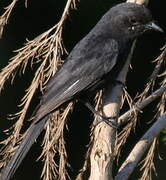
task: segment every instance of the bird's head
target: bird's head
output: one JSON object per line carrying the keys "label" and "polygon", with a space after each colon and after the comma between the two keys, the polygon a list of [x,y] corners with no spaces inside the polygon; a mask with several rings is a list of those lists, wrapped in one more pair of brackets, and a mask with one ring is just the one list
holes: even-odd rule
{"label": "bird's head", "polygon": [[152,16],[150,12],[144,5],[140,5],[135,3],[122,3],[114,7],[110,10],[111,24],[112,28],[111,30],[114,34],[116,36],[123,38],[134,38],[139,36],[145,32],[152,30],[163,32],[163,31],[159,26],[155,24],[152,18]]}

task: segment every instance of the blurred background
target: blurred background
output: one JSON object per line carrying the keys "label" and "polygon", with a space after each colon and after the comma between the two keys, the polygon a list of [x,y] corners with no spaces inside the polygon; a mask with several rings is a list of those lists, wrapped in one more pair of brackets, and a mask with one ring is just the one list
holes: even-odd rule
{"label": "blurred background", "polygon": [[[0,67],[1,69],[7,65],[10,58],[16,54],[14,50],[21,48],[26,41],[26,39],[31,40],[47,30],[57,23],[61,16],[66,2],[66,0],[43,0],[27,1],[27,9],[25,6],[25,0],[19,0],[17,3],[15,8],[10,17],[8,25],[6,25],[2,39],[0,39]],[[72,10],[64,28],[63,34],[65,47],[70,52],[76,43],[86,35],[108,9],[123,0],[80,0],[77,6],[77,10]],[[127,89],[133,98],[137,93],[142,91],[147,80],[153,69],[154,65],[153,60],[160,54],[160,50],[165,43],[165,33],[163,34],[153,32],[143,36],[138,40],[136,49],[132,61],[132,65],[133,69],[129,71],[127,82]],[[68,126],[69,130],[66,133],[66,139],[69,162],[71,165],[70,174],[72,179],[74,180],[77,172],[82,166],[89,139],[90,127],[93,117],[91,113],[81,104],[77,103],[71,116],[68,120]],[[23,76],[17,76],[12,85],[7,83],[0,97],[0,140],[3,140],[6,136],[1,132],[14,123],[11,121],[7,121],[7,116],[19,111],[18,105],[25,92],[25,89],[30,85],[35,69],[28,68]],[[37,157],[39,156],[41,151],[40,141],[42,138],[42,134],[37,143],[35,143],[26,157],[13,179],[14,180],[18,180],[27,179],[36,180],[40,179],[42,164],[40,161],[36,162]],[[143,115],[140,115],[140,119],[139,124],[136,130],[129,139],[130,143],[125,145],[122,152],[121,162],[123,161],[133,146],[142,135],[151,125],[142,122],[147,122],[151,120],[155,112],[155,104],[157,101],[144,109]],[[155,163],[158,176],[157,178],[155,175],[153,179],[164,180],[166,176],[165,168],[166,162],[166,146],[162,141],[162,133],[155,158]],[[149,6],[154,18],[162,29],[166,32],[165,10],[166,4],[164,0],[159,0],[157,1],[151,0]],[[9,4],[12,0],[0,0],[0,15],[4,12],[3,8]],[[39,94],[37,93],[29,111],[28,117],[30,116],[39,99]],[[133,176],[129,179],[133,180],[138,178],[138,174],[136,171]],[[159,154],[163,160],[158,159]],[[125,107],[122,112],[126,110]]]}

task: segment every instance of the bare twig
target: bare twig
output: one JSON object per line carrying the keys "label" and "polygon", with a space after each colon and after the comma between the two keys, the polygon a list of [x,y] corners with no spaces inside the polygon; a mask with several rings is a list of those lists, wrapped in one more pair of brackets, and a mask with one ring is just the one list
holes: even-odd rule
{"label": "bare twig", "polygon": [[[157,109],[157,113],[156,117],[160,117],[163,113],[165,110],[165,96],[166,92],[165,81],[163,80],[161,88],[154,92],[146,98],[147,95],[150,89],[151,87],[152,89],[159,72],[159,71],[164,60],[166,52],[165,46],[161,49],[163,49],[162,53],[156,58],[157,64],[150,78],[150,80],[147,84],[144,91],[139,96],[139,98],[135,104],[136,105],[130,106],[130,110],[125,113],[121,116],[120,116],[118,120],[119,124],[122,124],[127,122],[128,120],[128,123],[122,130],[118,135],[117,148],[116,153],[117,151],[118,156],[120,155],[120,151],[123,144],[125,144],[126,141],[132,129],[133,130],[135,128],[137,120],[137,116],[138,114],[143,108],[151,103],[157,98],[161,97],[161,99],[159,102]],[[131,104],[131,101],[128,103]]]}
{"label": "bare twig", "polygon": [[[156,117],[159,117],[160,116],[165,112],[166,108],[166,90],[162,95],[161,99],[158,104],[157,106],[157,110]],[[163,77],[163,82],[162,80],[161,85],[166,85],[166,73],[161,74],[163,75],[159,75]]]}
{"label": "bare twig", "polygon": [[[164,61],[166,54],[166,44],[162,49],[162,50],[161,54],[152,62],[157,62],[157,63],[150,77],[148,82],[145,87],[145,88],[141,94],[139,95],[138,102],[144,100],[149,92],[151,88],[153,91],[153,88],[155,84],[157,77],[159,76],[160,70],[164,62]],[[164,86],[164,83],[163,84]]]}
{"label": "bare twig", "polygon": [[144,153],[152,142],[154,138],[158,136],[158,135],[161,131],[166,125],[166,113],[162,115],[152,126],[145,134],[135,146],[125,161],[120,168],[118,173],[115,178],[115,180],[119,180],[124,179],[122,180],[127,180],[130,175],[133,171],[133,170],[136,166],[142,157]]}
{"label": "bare twig", "polygon": [[137,110],[138,112],[140,111],[145,107],[152,102],[157,98],[161,96],[166,90],[166,85],[161,86],[158,90],[157,90],[154,92],[144,100],[141,102],[135,105],[128,111],[119,117],[118,121],[121,125],[122,124],[128,121],[128,118],[131,118],[129,117],[133,115],[133,112],[134,114]]}
{"label": "bare twig", "polygon": [[4,27],[8,22],[10,16],[12,11],[15,6],[15,5],[18,0],[12,0],[12,1],[6,8],[5,6],[5,11],[0,17],[0,38],[1,38],[3,33]]}
{"label": "bare twig", "polygon": [[[119,117],[118,122],[122,125],[124,123],[128,122],[128,123],[122,130],[118,135],[117,145],[116,148],[116,152],[119,157],[120,154],[121,146],[125,144],[128,137],[132,129],[133,130],[135,128],[137,120],[137,116],[138,114],[141,110],[152,102],[156,99],[165,94],[166,90],[166,85],[161,87],[145,99],[141,102],[136,103],[131,109]],[[160,114],[162,115],[164,111],[162,111],[166,108],[164,106],[160,106],[161,108],[162,113]],[[160,103],[164,101],[165,103],[165,99],[162,101],[161,99]]]}
{"label": "bare twig", "polygon": [[[40,157],[44,163],[43,171],[42,172],[42,176],[44,180],[48,180],[59,179],[65,180],[68,175],[66,169],[67,164],[68,166],[67,159],[67,154],[65,148],[64,135],[64,131],[66,123],[67,116],[69,112],[72,108],[73,107],[73,103],[69,103],[69,104],[65,110],[63,110],[63,112],[59,118],[59,114],[60,114],[59,110],[53,113],[52,116],[51,120],[48,123],[46,130],[45,136],[43,140],[43,149],[42,153]],[[57,157],[59,153],[59,163],[57,162],[55,162],[55,157],[57,154]]]}
{"label": "bare twig", "polygon": [[[105,180],[113,178],[112,177],[112,164],[115,154],[114,147],[115,149],[116,131],[116,130],[110,127],[103,122],[100,123],[100,124],[95,127],[93,135],[93,144],[92,148],[90,152],[90,159],[91,169],[90,176],[90,180],[96,179],[94,180],[101,179]],[[123,89],[122,85],[115,85],[115,86],[107,88],[106,92],[105,90],[105,95],[103,99],[103,114],[108,117],[118,117],[122,99]],[[128,58],[128,60],[123,69],[118,76],[117,79],[118,80],[124,83],[125,83],[126,77],[128,70],[130,62],[131,56],[132,55],[135,44],[133,44],[133,47],[130,54]]]}
{"label": "bare twig", "polygon": [[19,118],[14,126],[12,134],[5,140],[1,143],[5,145],[3,148],[2,154],[4,155],[4,159],[2,160],[0,166],[4,166],[10,157],[12,152],[16,151],[16,145],[19,141],[22,136],[20,133],[21,128],[22,128],[26,113],[33,97],[33,96],[39,86],[42,92],[45,86],[45,85],[53,74],[54,74],[61,63],[62,63],[61,58],[62,54],[66,53],[65,49],[63,45],[62,37],[62,33],[63,25],[67,18],[69,14],[69,10],[76,7],[76,0],[68,0],[60,21],[54,26],[50,29],[37,37],[33,40],[27,42],[24,47],[16,51],[17,55],[13,57],[7,66],[1,71],[0,76],[0,92],[4,86],[5,82],[11,77],[12,81],[17,71],[17,69],[21,67],[23,74],[29,61],[31,61],[31,64],[41,62],[41,64],[37,70],[31,84],[22,100],[21,106],[23,107],[21,111],[15,115]]}
{"label": "bare twig", "polygon": [[161,115],[165,112],[166,108],[166,91],[165,91],[162,96],[160,101],[157,106],[157,112],[156,117],[160,116]]}
{"label": "bare twig", "polygon": [[156,170],[154,164],[154,157],[157,141],[157,137],[155,137],[151,145],[147,154],[145,158],[141,163],[142,166],[140,170],[144,171],[143,172],[142,176],[141,176],[140,180],[152,180],[152,172],[154,171],[156,174]]}

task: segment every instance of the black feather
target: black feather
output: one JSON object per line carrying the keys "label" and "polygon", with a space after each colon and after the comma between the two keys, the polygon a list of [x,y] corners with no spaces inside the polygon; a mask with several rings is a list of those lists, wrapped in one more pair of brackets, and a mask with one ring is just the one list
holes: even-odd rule
{"label": "black feather", "polygon": [[[16,152],[7,165],[2,171],[1,180],[9,180],[13,175],[32,145],[43,129],[49,117],[50,112],[55,110],[64,103],[83,94],[88,96],[89,92],[94,91],[103,87],[113,79],[119,72],[122,68],[130,51],[132,41],[137,37],[143,33],[143,28],[145,24],[151,21],[151,15],[147,9],[144,6],[132,3],[123,3],[114,7],[108,11],[86,37],[83,38],[74,48],[61,68],[51,79],[48,83],[46,91],[42,98],[38,109],[35,116],[34,121],[30,127],[25,137],[19,146]],[[133,17],[139,22],[140,26],[132,29],[133,25],[131,19]]]}

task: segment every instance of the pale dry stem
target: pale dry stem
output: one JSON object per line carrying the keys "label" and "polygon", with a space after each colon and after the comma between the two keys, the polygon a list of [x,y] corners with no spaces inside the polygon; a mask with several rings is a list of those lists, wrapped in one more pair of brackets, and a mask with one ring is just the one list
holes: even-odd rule
{"label": "pale dry stem", "polygon": [[149,149],[147,154],[146,155],[146,156],[142,162],[140,163],[142,167],[139,169],[144,172],[143,173],[140,179],[141,180],[152,180],[152,172],[156,172],[155,173],[157,176],[155,167],[154,162],[154,157],[157,144],[157,137],[155,137]]}
{"label": "pale dry stem", "polygon": [[133,116],[131,116],[128,124],[126,124],[126,126],[118,133],[117,140],[116,148],[115,149],[117,150],[115,150],[117,158],[117,162],[118,161],[120,156],[121,150],[124,144],[126,143],[127,139],[129,136],[132,130],[133,131],[134,131],[136,126],[137,120],[137,112],[133,113]]}
{"label": "pale dry stem", "polygon": [[[158,104],[157,107],[157,112],[155,117],[157,118],[161,116],[166,110],[166,90],[161,97],[161,99]],[[162,86],[166,85],[166,75],[164,72],[162,76],[163,77],[163,81],[161,83]]]}
{"label": "pale dry stem", "polygon": [[[94,119],[91,129],[90,141],[88,145],[88,148],[86,153],[84,162],[83,166],[79,171],[78,176],[77,174],[76,180],[80,180],[85,179],[86,173],[86,172],[88,169],[90,161],[90,153],[93,146],[94,138],[94,134],[93,136],[95,125],[96,125],[98,121],[98,117],[94,115]],[[96,111],[101,112],[101,108],[102,100],[103,90],[99,90],[101,91],[97,92],[95,98],[94,97],[95,103],[95,107]]]}
{"label": "pale dry stem", "polygon": [[166,90],[166,84],[165,84],[155,91],[145,99],[141,102],[137,103],[134,105],[133,106],[133,107],[126,112],[121,115],[118,120],[119,123],[122,124],[127,123],[131,115],[132,117],[133,113],[138,112],[136,111],[141,112],[141,110],[151,103],[155,100],[163,95],[164,92],[165,94]]}
{"label": "pale dry stem", "polygon": [[[150,95],[141,102],[135,103],[130,110],[120,116],[118,122],[121,124],[127,123],[126,124],[122,130],[123,131],[119,132],[117,142],[116,153],[118,156],[116,157],[119,157],[120,156],[120,152],[122,147],[122,145],[124,145],[127,140],[128,136],[129,136],[131,131],[134,130],[137,122],[137,118],[140,111],[141,113],[141,110],[152,102],[159,97],[164,95],[166,91],[166,85],[164,85]],[[165,113],[164,112],[165,107],[163,106],[161,106],[162,113],[161,114]],[[161,99],[160,102],[162,101]]]}
{"label": "pale dry stem", "polygon": [[[50,180],[57,179],[66,180],[66,176],[68,176],[68,174],[66,170],[66,166],[68,166],[67,159],[67,155],[65,147],[64,135],[64,131],[66,123],[68,113],[72,111],[73,104],[71,101],[65,109],[61,110],[64,112],[60,112],[60,110],[55,111],[52,115],[52,116],[46,127],[46,131],[42,146],[43,146],[43,150],[41,156],[38,158],[41,158],[44,164],[43,170],[42,173],[43,180]],[[59,158],[58,162],[55,161],[55,156],[59,156]]]}
{"label": "pale dry stem", "polygon": [[12,11],[14,9],[15,5],[18,0],[13,0],[8,6],[4,8],[5,10],[5,11],[0,17],[0,37],[1,39],[4,30],[4,26],[7,24]]}
{"label": "pale dry stem", "polygon": [[[149,82],[147,83],[145,88],[142,94],[140,94],[138,102],[139,101],[143,101],[146,97],[148,93],[150,90],[151,88],[153,91],[153,88],[156,82],[156,80],[159,76],[159,78],[163,78],[162,82],[160,83],[162,88],[163,87],[166,85],[166,73],[164,72],[160,74],[159,75],[161,67],[165,65],[166,50],[166,46],[165,44],[161,50],[163,50],[162,51],[160,55],[153,61],[158,63],[156,65],[154,69],[154,70],[151,75],[150,78]],[[144,165],[142,169],[143,169],[143,174],[141,178],[141,180],[143,179],[144,180],[146,179],[151,180],[152,178],[152,171],[156,172],[155,169],[154,163],[153,161],[154,151],[152,152],[151,148],[155,149],[156,141],[157,138],[155,138],[153,143],[146,157]],[[156,117],[157,119],[163,115],[166,109],[166,91],[164,91],[161,96],[160,100],[156,107],[157,110],[156,114],[152,120],[154,120]],[[149,163],[148,160],[148,156],[149,158]],[[151,158],[150,156],[151,154]]]}
{"label": "pale dry stem", "polygon": [[119,169],[119,170],[115,178],[115,180],[119,180],[124,179],[122,180],[127,180],[137,165],[139,161],[140,161],[142,157],[153,141],[159,134],[165,126],[166,124],[166,114],[164,113],[149,129],[136,144],[128,156]]}
{"label": "pale dry stem", "polygon": [[145,86],[145,88],[142,93],[138,96],[138,101],[140,101],[144,100],[150,91],[150,89],[152,93],[153,91],[153,89],[157,79],[159,76],[160,70],[163,64],[164,64],[164,60],[166,55],[166,44],[162,49],[161,47],[162,52],[161,53],[153,62],[157,62],[157,63],[149,79],[149,80]]}
{"label": "pale dry stem", "polygon": [[[20,133],[21,127],[22,129],[24,119],[32,99],[37,89],[40,88],[41,92],[43,92],[45,85],[53,74],[56,72],[59,66],[62,62],[61,57],[64,53],[67,53],[63,45],[62,35],[63,25],[67,18],[69,14],[70,9],[76,8],[76,0],[68,0],[60,21],[54,26],[47,31],[32,40],[27,42],[24,47],[21,48],[16,51],[17,52],[16,56],[11,59],[9,63],[0,73],[0,92],[4,86],[4,85],[10,77],[12,82],[19,67],[24,74],[26,67],[29,63],[33,64],[41,62],[40,66],[37,69],[31,84],[27,90],[25,95],[22,99],[20,106],[23,107],[21,111],[15,114],[18,119],[13,127],[13,131],[11,135],[5,140],[0,144],[4,144],[1,154],[5,156],[1,162],[1,166],[4,166],[10,157],[12,152],[14,152],[16,148],[15,146],[19,141],[22,136]],[[63,145],[64,141],[62,137],[60,143],[62,144],[58,147],[60,151],[63,151],[63,156],[61,156],[61,159],[64,159],[65,155],[65,148]],[[14,7],[14,2],[13,0],[13,4],[7,8],[12,10],[11,7]],[[68,108],[63,111],[68,113]],[[48,171],[48,168],[44,168],[44,170]],[[53,155],[54,148],[51,153]],[[61,130],[57,130],[58,133]],[[52,170],[52,171],[54,175],[54,170]],[[60,162],[62,164],[61,167],[64,165]],[[46,143],[47,145],[47,140]]]}
{"label": "pale dry stem", "polygon": [[[132,110],[133,111],[128,113],[128,116],[123,119],[123,118],[127,112],[120,117],[119,120],[123,120],[123,122],[128,122],[122,130],[118,135],[117,144],[116,148],[117,160],[119,159],[120,154],[122,146],[123,145],[126,143],[127,139],[130,134],[131,131],[134,130],[137,122],[137,118],[139,111],[140,113],[142,108],[143,110],[145,104],[147,105],[151,102],[150,101],[146,104],[144,101],[146,102],[147,99],[151,99],[151,97],[154,101],[156,99],[153,99],[153,93],[147,98],[148,92],[149,94],[150,89],[153,90],[153,87],[159,74],[161,68],[164,62],[165,57],[166,53],[166,46],[163,46],[161,54],[153,61],[157,63],[149,79],[149,81],[146,85],[144,91],[140,94],[138,99],[136,103],[135,101],[135,105],[132,104],[134,104],[131,97],[126,94],[126,98],[130,107],[130,111]],[[157,106],[157,113],[156,117],[158,118],[159,117],[165,112],[166,100],[166,90],[163,90],[161,94],[158,95],[162,97],[161,98]],[[166,80],[164,79],[161,84],[162,86],[162,87],[166,84]],[[165,76],[165,74],[161,75],[164,76]]]}

